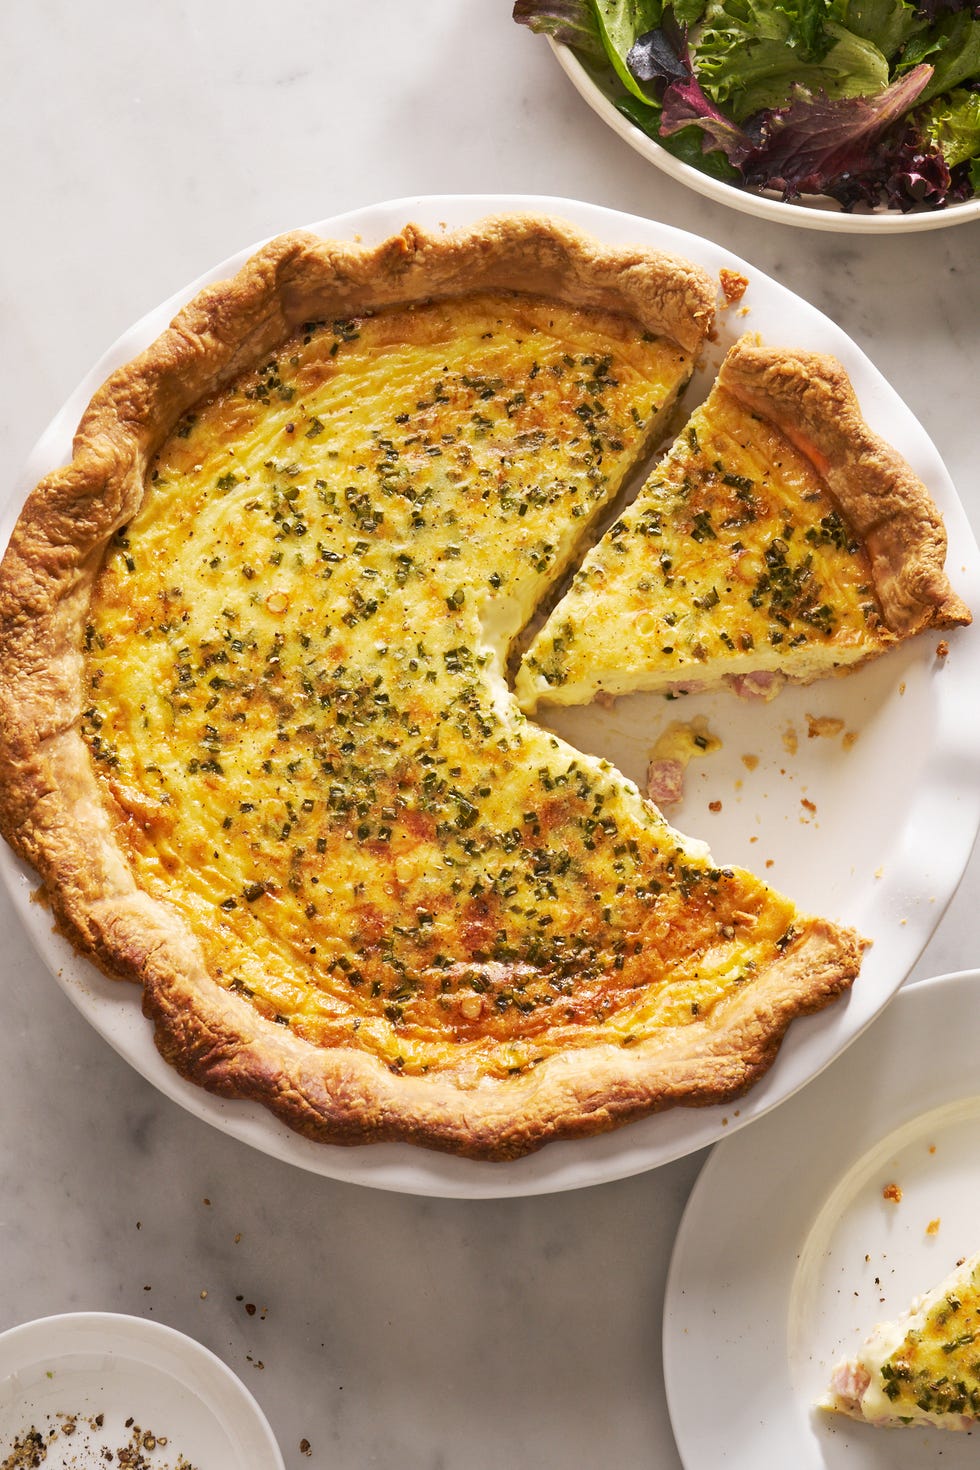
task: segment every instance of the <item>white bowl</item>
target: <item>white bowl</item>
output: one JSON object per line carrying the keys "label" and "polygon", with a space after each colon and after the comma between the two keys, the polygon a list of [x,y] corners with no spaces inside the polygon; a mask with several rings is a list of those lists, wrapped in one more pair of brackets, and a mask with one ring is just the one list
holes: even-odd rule
{"label": "white bowl", "polygon": [[920,210],[907,213],[883,208],[861,212],[846,212],[833,200],[820,196],[808,196],[805,204],[731,185],[681,161],[622,114],[610,96],[617,84],[611,76],[608,94],[590,74],[570,48],[551,41],[555,57],[581,96],[605,123],[658,169],[703,195],[745,213],[776,222],[821,230],[857,233],[902,233],[943,228],[980,219],[980,198],[952,204],[941,210]]}
{"label": "white bowl", "polygon": [[241,1382],[219,1358],[194,1340],[157,1321],[96,1311],[44,1317],[18,1326],[0,1335],[0,1465],[42,1463],[28,1457],[24,1442],[39,1434],[46,1470],[85,1464],[125,1463],[119,1450],[151,1451],[154,1470],[176,1470],[179,1465],[233,1470],[285,1470],[282,1456],[264,1414]]}

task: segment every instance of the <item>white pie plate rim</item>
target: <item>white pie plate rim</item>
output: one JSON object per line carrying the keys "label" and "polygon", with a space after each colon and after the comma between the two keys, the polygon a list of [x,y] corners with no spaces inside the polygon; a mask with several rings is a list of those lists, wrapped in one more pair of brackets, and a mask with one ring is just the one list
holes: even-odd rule
{"label": "white pie plate rim", "polygon": [[[697,1179],[676,1237],[667,1283],[663,1330],[664,1372],[671,1421],[685,1470],[752,1470],[758,1466],[793,1465],[798,1470],[961,1470],[976,1463],[977,1433],[877,1429],[814,1409],[837,1362],[853,1353],[878,1321],[895,1318],[979,1246],[980,1186],[972,1143],[980,1113],[980,969],[917,981],[905,987],[855,1045],[806,1088],[755,1126],[716,1145]],[[902,1191],[897,1202],[884,1194],[892,1183]]]}
{"label": "white pie plate rim", "polygon": [[[846,1001],[794,1025],[773,1068],[739,1106],[675,1110],[599,1137],[554,1144],[524,1159],[490,1165],[396,1143],[350,1148],[317,1145],[293,1133],[258,1105],[219,1099],[184,1081],[157,1054],[135,989],[108,981],[52,931],[45,909],[32,901],[37,877],[0,843],[0,872],[30,937],[69,998],[102,1036],[159,1090],[205,1121],[260,1150],[324,1176],[413,1194],[472,1198],[541,1194],[592,1185],[636,1174],[704,1147],[788,1098],[854,1040],[894,994],[930,937],[966,866],[980,820],[980,750],[968,734],[980,724],[980,640],[950,636],[953,653],[940,677],[933,677],[935,641],[903,650],[833,685],[834,706],[863,708],[874,739],[904,704],[903,720],[918,711],[927,726],[916,779],[898,829],[888,832],[887,849],[863,862],[859,885],[842,869],[826,892],[819,891],[820,874],[830,883],[828,864],[802,857],[785,810],[770,826],[760,825],[776,883],[812,909],[852,923],[875,941],[864,962],[861,980]],[[708,351],[712,370],[733,338],[750,329],[774,342],[834,353],[847,368],[869,421],[900,450],[933,491],[957,552],[949,570],[961,595],[980,609],[980,551],[940,456],[922,427],[858,346],[824,314],[722,246],[660,223],[577,201],[538,195],[418,196],[371,206],[311,226],[320,234],[382,240],[411,220],[438,230],[509,212],[545,213],[567,220],[608,243],[638,243],[684,256],[716,274],[722,267],[744,274],[751,282],[741,306],[719,314],[717,339]],[[22,503],[41,475],[65,460],[80,412],[106,375],[149,343],[198,289],[235,271],[254,246],[220,264],[135,324],[93,367],[38,442],[0,517],[0,545],[5,545]],[[767,710],[765,771],[780,760],[776,731],[794,711],[803,719],[801,699],[820,708],[820,696],[788,690]],[[615,754],[622,738],[635,745],[646,729],[625,731],[619,713],[592,710],[569,716],[573,727],[585,718]],[[811,764],[818,780],[828,776],[829,742],[805,742],[797,757],[799,790],[806,791]],[[722,719],[753,729],[758,717],[724,695]],[[772,792],[758,790],[748,820],[762,825]],[[886,776],[890,794],[905,765],[894,749]],[[722,851],[712,842],[718,861],[748,861],[752,852]],[[787,886],[780,873],[785,864],[801,888]],[[943,844],[928,843],[934,831],[943,831]],[[855,772],[851,783],[859,794],[865,789]],[[680,822],[694,836],[710,834]]]}
{"label": "white pie plate rim", "polygon": [[[81,1422],[101,1412],[106,1418],[105,1432],[95,1436],[114,1449],[112,1438],[131,1415],[145,1429],[167,1438],[167,1448],[159,1447],[153,1459],[170,1464],[181,1454],[189,1464],[226,1464],[240,1470],[285,1470],[282,1455],[265,1415],[252,1394],[221,1358],[196,1340],[162,1322],[125,1314],[90,1311],[58,1314],[19,1324],[0,1334],[0,1454],[10,1453],[12,1438],[35,1426],[43,1434],[50,1415],[78,1415]],[[80,1451],[89,1434],[83,1422],[71,1444]]]}

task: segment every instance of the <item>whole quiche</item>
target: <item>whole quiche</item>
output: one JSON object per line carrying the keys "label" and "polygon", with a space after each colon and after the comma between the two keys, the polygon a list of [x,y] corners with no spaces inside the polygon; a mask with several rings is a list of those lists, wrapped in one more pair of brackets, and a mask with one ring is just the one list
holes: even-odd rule
{"label": "whole quiche", "polygon": [[[59,926],[107,975],[139,983],[159,1050],[184,1076],[221,1095],[259,1100],[303,1135],[334,1144],[402,1139],[480,1159],[514,1158],[554,1138],[596,1133],[658,1109],[736,1097],[767,1069],[792,1018],[827,1005],[856,979],[865,941],[830,920],[807,915],[746,870],[719,866],[608,763],[571,747],[532,718],[539,701],[729,680],[743,694],[849,667],[924,628],[969,620],[944,575],[945,532],[925,488],[864,423],[843,372],[829,361],[743,343],[629,510],[598,540],[600,526],[635,471],[676,426],[670,416],[712,328],[716,284],[691,263],[639,249],[605,248],[556,220],[515,216],[435,235],[411,226],[375,247],[288,234],[260,250],[234,278],[205,289],[142,356],[112,375],[84,412],[70,464],[47,477],[28,499],[0,571],[0,825],[10,845],[38,871]],[[521,660],[532,619],[552,608]]]}

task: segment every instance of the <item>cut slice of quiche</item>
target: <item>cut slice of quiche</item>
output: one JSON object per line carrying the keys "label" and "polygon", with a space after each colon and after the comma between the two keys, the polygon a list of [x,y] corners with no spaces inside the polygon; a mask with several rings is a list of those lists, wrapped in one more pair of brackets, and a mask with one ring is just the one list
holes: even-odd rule
{"label": "cut slice of quiche", "polygon": [[857,1354],[837,1365],[832,1374],[829,1397],[822,1406],[880,1427],[928,1425],[951,1430],[973,1429],[980,1420],[980,1252],[959,1264],[941,1283],[914,1301],[900,1318],[877,1325]]}
{"label": "cut slice of quiche", "polygon": [[771,698],[786,678],[802,682],[853,667],[921,629],[968,622],[970,615],[945,578],[945,529],[927,490],[897,453],[868,428],[842,366],[826,356],[761,346],[744,337],[725,357],[710,395],[694,414],[632,504],[585,559],[569,589],[529,648],[517,678],[517,694],[528,711],[541,700],[568,705],[639,690],[690,692],[728,683],[746,697]]}

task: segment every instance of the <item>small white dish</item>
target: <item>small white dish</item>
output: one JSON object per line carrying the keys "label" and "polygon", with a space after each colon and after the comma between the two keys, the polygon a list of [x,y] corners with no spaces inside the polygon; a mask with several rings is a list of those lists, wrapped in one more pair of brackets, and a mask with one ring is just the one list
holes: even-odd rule
{"label": "small white dish", "polygon": [[699,1177],[678,1232],[668,1280],[664,1321],[664,1369],[670,1416],[685,1470],[758,1470],[759,1466],[818,1470],[970,1470],[977,1464],[978,1434],[874,1428],[817,1409],[835,1363],[856,1350],[877,1322],[901,1315],[914,1297],[939,1283],[959,1260],[980,1248],[980,1183],[976,1147],[980,1107],[980,969],[915,983],[902,992],[863,1037],[817,1080],[759,1123],[716,1147]]}
{"label": "small white dish", "polygon": [[[46,1470],[67,1470],[74,1466],[128,1463],[121,1451],[146,1457],[128,1462],[152,1464],[154,1470],[284,1470],[283,1458],[264,1414],[242,1383],[220,1359],[196,1341],[163,1324],[138,1317],[98,1312],[85,1312],[47,1317],[22,1324],[0,1335],[0,1465],[44,1464]],[[39,1435],[44,1459],[29,1457],[30,1435]]]}
{"label": "small white dish", "polygon": [[594,78],[570,48],[551,41],[551,45],[558,62],[582,98],[603,122],[659,170],[704,196],[747,214],[774,222],[842,233],[906,233],[943,228],[980,219],[980,198],[954,203],[941,210],[915,210],[910,212],[881,208],[870,211],[845,212],[832,199],[806,195],[802,201],[785,201],[775,195],[742,188],[715,178],[678,158],[621,113],[612,99],[613,79],[607,92]]}

